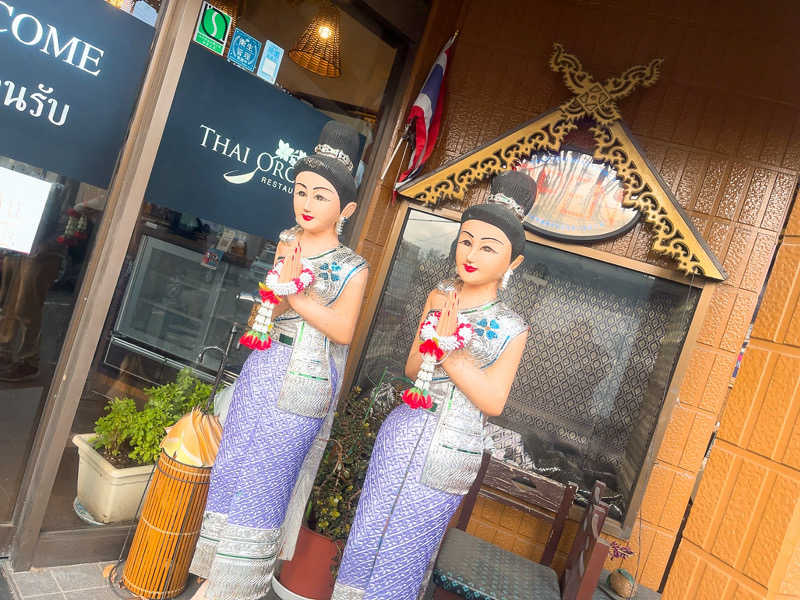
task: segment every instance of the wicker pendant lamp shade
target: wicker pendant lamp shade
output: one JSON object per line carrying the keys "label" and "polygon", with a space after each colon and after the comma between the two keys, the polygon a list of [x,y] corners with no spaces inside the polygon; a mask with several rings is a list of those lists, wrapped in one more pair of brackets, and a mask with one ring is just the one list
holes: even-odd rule
{"label": "wicker pendant lamp shade", "polygon": [[320,76],[333,78],[341,76],[340,43],[340,27],[338,10],[330,3],[321,8],[314,18],[299,37],[295,45],[289,52],[289,57],[298,65]]}

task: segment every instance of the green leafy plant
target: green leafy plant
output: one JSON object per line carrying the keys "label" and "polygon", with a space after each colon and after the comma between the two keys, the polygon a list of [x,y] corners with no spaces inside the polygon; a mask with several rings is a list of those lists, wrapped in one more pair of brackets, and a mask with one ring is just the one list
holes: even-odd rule
{"label": "green leafy plant", "polygon": [[359,387],[354,387],[342,409],[335,416],[329,442],[316,478],[310,502],[309,526],[316,531],[338,542],[346,540],[354,517],[378,429],[389,412],[397,405],[398,391],[384,372],[379,382],[371,392],[367,393]]}
{"label": "green leafy plant", "polygon": [[122,448],[129,436],[133,420],[137,412],[135,402],[129,398],[115,398],[106,405],[105,409],[108,414],[96,421],[94,430],[96,435],[92,442],[96,449],[103,449],[112,456],[119,456]]}
{"label": "green leafy plant", "polygon": [[184,369],[178,373],[176,381],[143,390],[149,399],[141,410],[137,410],[135,402],[128,398],[115,398],[104,409],[109,413],[96,421],[93,444],[96,449],[104,451],[107,456],[118,457],[123,453],[135,464],[143,465],[155,462],[160,454],[160,444],[165,434],[165,429],[173,424],[185,414],[195,407],[202,406],[209,398],[211,386],[192,376],[190,370]]}

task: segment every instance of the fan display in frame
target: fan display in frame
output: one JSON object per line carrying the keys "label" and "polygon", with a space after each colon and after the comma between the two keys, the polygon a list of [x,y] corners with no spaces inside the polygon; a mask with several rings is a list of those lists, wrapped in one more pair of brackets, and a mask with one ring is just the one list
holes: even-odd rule
{"label": "fan display in frame", "polygon": [[537,153],[516,168],[526,172],[538,183],[536,201],[524,219],[525,228],[545,237],[570,242],[592,242],[618,236],[630,230],[638,221],[640,214],[635,208],[628,208],[623,205],[624,188],[614,169],[593,159],[591,155],[571,150],[562,151],[558,153]]}

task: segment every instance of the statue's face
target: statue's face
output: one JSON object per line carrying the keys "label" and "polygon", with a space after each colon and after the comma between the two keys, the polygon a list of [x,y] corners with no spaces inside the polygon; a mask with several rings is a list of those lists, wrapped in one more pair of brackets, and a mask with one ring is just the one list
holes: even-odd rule
{"label": "statue's face", "polygon": [[319,174],[309,171],[304,171],[296,175],[294,184],[293,205],[297,224],[305,231],[316,233],[334,228],[341,211],[339,195],[330,182]]}
{"label": "statue's face", "polygon": [[475,285],[480,285],[501,280],[504,274],[511,264],[511,242],[501,229],[491,224],[477,220],[468,220],[462,224],[457,243],[455,259],[458,275],[466,284]]}

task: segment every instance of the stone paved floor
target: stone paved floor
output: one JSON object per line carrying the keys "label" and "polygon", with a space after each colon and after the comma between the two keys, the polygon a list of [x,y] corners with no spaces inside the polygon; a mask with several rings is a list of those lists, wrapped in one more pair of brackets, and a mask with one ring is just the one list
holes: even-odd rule
{"label": "stone paved floor", "polygon": [[[27,572],[12,573],[7,561],[0,560],[0,600],[127,600],[136,598],[126,590],[117,588],[112,590],[103,575],[104,568],[112,563],[93,563],[38,569],[33,569]],[[199,586],[194,576],[190,576],[189,584],[185,592],[175,600],[189,600]],[[280,600],[277,596],[271,591],[263,600]],[[425,600],[432,600],[433,586],[426,591]]]}
{"label": "stone paved floor", "polygon": [[[119,588],[112,590],[103,575],[103,569],[111,563],[93,563],[41,569],[33,569],[27,572],[11,573],[7,561],[0,560],[0,600],[125,600],[135,598],[128,591]],[[189,600],[199,586],[194,576],[190,576],[189,584],[186,591],[175,600]],[[659,600],[661,595],[641,587],[633,600]],[[619,596],[597,589],[592,597],[593,600],[621,600]],[[425,600],[432,600],[432,585],[425,594]],[[279,600],[275,594],[271,592],[264,600]],[[604,581],[608,574],[605,570],[600,580]]]}
{"label": "stone paved floor", "polygon": [[0,571],[0,600],[12,600],[11,592],[8,583],[5,578],[2,571]]}
{"label": "stone paved floor", "polygon": [[[0,600],[120,600],[136,598],[124,589],[111,590],[102,570],[110,563],[93,563],[33,570],[27,572],[11,573],[7,563],[1,563],[0,568]],[[194,593],[198,586],[193,576],[187,589],[177,600],[188,600]],[[271,594],[264,600],[277,600],[277,596]],[[3,576],[7,577],[8,583],[5,588]]]}

